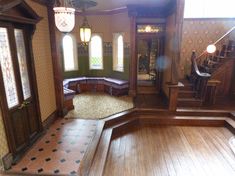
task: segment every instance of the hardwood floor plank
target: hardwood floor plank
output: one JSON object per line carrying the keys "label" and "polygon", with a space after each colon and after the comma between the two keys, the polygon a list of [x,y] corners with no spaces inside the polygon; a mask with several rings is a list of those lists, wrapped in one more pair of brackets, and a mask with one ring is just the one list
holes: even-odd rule
{"label": "hardwood floor plank", "polygon": [[222,175],[231,176],[235,175],[234,168],[235,156],[231,156],[231,152],[226,142],[228,137],[233,136],[227,129],[220,127],[204,127],[160,126],[140,125],[136,130],[126,129],[130,133],[123,132],[123,134],[111,142],[110,150],[107,159],[104,176],[164,176],[220,176]]}

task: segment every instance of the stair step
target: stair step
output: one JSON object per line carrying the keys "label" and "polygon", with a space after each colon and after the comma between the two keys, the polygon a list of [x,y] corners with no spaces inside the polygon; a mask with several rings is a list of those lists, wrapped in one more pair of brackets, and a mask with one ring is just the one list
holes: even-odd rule
{"label": "stair step", "polygon": [[201,107],[202,105],[202,101],[200,99],[192,98],[178,98],[178,107]]}
{"label": "stair step", "polygon": [[89,176],[102,176],[104,171],[107,158],[110,145],[111,141],[112,133],[112,129],[107,129],[103,131],[100,141],[95,154],[92,164],[90,169]]}
{"label": "stair step", "polygon": [[179,90],[179,94],[178,97],[181,98],[192,98],[196,95],[196,91],[188,90]]}
{"label": "stair step", "polygon": [[179,88],[179,90],[184,90],[188,91],[193,90],[193,85],[189,83],[185,83],[187,84],[184,84],[184,86]]}

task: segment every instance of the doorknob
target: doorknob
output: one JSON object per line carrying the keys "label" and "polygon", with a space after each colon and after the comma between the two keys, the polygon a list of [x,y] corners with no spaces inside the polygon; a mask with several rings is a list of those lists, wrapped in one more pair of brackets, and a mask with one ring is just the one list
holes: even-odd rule
{"label": "doorknob", "polygon": [[22,109],[31,103],[30,101],[22,101],[24,102],[20,105],[21,106],[17,108],[19,109]]}
{"label": "doorknob", "polygon": [[21,106],[17,108],[20,110],[23,109],[26,105],[25,106],[24,102],[20,105]]}

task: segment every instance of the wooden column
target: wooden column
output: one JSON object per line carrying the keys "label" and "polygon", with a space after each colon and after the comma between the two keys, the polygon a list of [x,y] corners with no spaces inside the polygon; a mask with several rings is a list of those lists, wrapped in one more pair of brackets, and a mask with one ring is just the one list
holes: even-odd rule
{"label": "wooden column", "polygon": [[132,13],[131,18],[131,32],[130,30],[131,36],[131,54],[130,67],[129,71],[130,70],[129,80],[130,82],[129,91],[129,95],[134,96],[136,96],[137,90],[137,64],[136,43],[136,15],[133,15]]}
{"label": "wooden column", "polygon": [[179,82],[178,84],[166,83],[168,84],[169,92],[169,108],[168,106],[169,111],[176,111],[177,107],[178,96],[179,88],[179,87],[183,87],[184,86],[183,84]]}
{"label": "wooden column", "polygon": [[57,112],[58,116],[61,117],[63,116],[63,105],[64,99],[63,88],[63,84],[62,67],[60,57],[60,45],[61,41],[56,35],[56,28],[54,18],[53,3],[50,3],[47,8],[48,12],[48,18],[50,37],[50,41],[52,58],[53,68],[54,79],[55,89],[56,100]]}

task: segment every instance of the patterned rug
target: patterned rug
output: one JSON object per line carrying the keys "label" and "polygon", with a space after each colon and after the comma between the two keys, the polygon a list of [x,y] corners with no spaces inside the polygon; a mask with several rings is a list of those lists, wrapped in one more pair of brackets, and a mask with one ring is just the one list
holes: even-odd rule
{"label": "patterned rug", "polygon": [[83,93],[75,96],[73,100],[73,103],[75,108],[66,115],[66,118],[73,118],[92,119],[101,119],[120,112],[133,108],[134,106],[132,97],[126,96],[124,96],[118,97],[103,93],[92,93],[88,92],[90,93]]}

